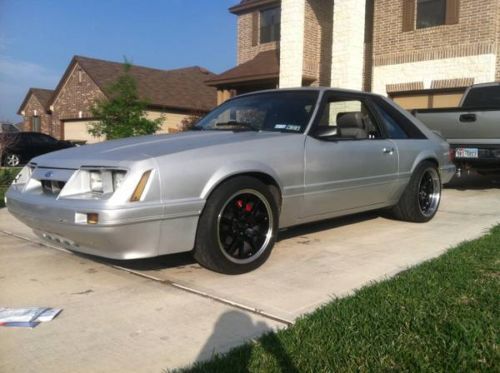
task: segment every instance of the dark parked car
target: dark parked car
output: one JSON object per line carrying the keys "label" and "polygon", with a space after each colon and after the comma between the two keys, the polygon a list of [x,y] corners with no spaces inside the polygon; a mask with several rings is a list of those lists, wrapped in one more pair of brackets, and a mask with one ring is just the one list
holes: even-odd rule
{"label": "dark parked car", "polygon": [[58,140],[48,135],[35,132],[20,132],[18,133],[0,133],[0,154],[2,155],[1,164],[4,166],[15,167],[28,162],[31,158],[58,150],[69,148],[75,146],[69,141]]}

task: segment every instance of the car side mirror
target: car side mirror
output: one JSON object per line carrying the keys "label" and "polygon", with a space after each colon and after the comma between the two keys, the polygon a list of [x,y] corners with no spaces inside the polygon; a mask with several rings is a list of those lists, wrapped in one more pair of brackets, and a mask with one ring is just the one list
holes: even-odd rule
{"label": "car side mirror", "polygon": [[337,126],[321,126],[317,127],[314,133],[314,136],[321,139],[325,139],[333,137],[337,137],[339,135]]}

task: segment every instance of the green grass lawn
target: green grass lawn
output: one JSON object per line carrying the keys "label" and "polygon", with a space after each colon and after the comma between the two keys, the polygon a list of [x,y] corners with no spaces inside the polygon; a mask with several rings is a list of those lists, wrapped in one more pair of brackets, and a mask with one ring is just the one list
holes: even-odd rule
{"label": "green grass lawn", "polygon": [[287,329],[261,337],[256,343],[249,343],[234,349],[224,356],[216,356],[209,362],[198,364],[182,371],[205,372],[335,372],[368,371],[431,371],[452,372],[475,371],[500,371],[500,336],[500,225],[480,239],[462,244],[438,258],[406,271],[393,278],[362,289],[352,296],[335,300],[314,312],[300,319],[292,326]]}
{"label": "green grass lawn", "polygon": [[20,168],[0,168],[0,208],[4,207],[4,194],[10,185],[12,181],[13,180],[20,170]]}

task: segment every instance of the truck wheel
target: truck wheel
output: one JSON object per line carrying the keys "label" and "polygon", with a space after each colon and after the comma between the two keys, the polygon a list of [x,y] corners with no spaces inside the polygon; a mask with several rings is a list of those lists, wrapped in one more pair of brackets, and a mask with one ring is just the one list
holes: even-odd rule
{"label": "truck wheel", "polygon": [[201,265],[215,271],[227,274],[239,274],[251,271],[257,268],[267,260],[275,243],[278,227],[278,210],[277,203],[269,187],[257,179],[246,176],[241,176],[229,180],[218,187],[208,199],[205,208],[200,217],[197,230],[194,257]]}
{"label": "truck wheel", "polygon": [[440,204],[441,194],[441,179],[437,168],[435,164],[428,161],[423,161],[414,171],[406,188],[397,205],[393,207],[392,212],[396,219],[413,222],[426,222],[432,219],[436,213]]}

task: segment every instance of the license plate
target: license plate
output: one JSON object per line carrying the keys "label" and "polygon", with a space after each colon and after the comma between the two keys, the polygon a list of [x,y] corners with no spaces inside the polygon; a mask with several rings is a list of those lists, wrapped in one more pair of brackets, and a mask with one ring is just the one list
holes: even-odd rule
{"label": "license plate", "polygon": [[455,157],[458,158],[477,158],[479,157],[478,150],[477,148],[457,148],[455,151]]}

